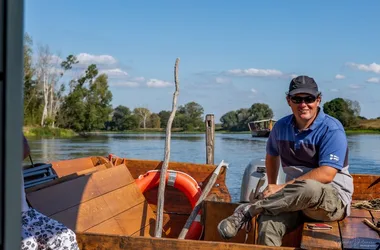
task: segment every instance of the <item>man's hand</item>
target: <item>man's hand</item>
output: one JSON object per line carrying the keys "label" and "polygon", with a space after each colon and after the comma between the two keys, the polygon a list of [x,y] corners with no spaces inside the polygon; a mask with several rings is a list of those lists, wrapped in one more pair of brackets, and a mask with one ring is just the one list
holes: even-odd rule
{"label": "man's hand", "polygon": [[266,198],[276,193],[282,189],[287,185],[285,184],[279,184],[281,185],[273,184],[268,184],[268,185],[263,192],[263,198]]}

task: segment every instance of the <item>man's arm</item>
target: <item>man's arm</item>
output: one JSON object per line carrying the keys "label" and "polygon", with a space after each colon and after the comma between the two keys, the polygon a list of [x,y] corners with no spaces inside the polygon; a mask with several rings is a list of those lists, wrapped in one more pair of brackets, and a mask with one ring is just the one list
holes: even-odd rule
{"label": "man's arm", "polygon": [[332,182],[336,175],[338,171],[337,169],[329,166],[321,166],[317,168],[316,168],[301,176],[292,181],[290,181],[287,183],[285,184],[290,184],[294,182],[296,180],[303,180],[310,179],[318,181],[325,184]]}
{"label": "man's arm", "polygon": [[274,156],[267,154],[266,155],[266,159],[265,161],[268,184],[276,184],[277,182],[278,173],[279,169],[280,161],[280,157],[278,156]]}

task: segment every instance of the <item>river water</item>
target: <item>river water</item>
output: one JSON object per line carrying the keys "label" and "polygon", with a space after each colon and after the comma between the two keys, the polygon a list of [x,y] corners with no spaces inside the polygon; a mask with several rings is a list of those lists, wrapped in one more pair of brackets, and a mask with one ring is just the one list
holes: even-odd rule
{"label": "river water", "polygon": [[[68,139],[59,139],[55,138],[47,139],[38,139],[28,138],[30,144],[32,157],[34,162],[45,162],[90,156],[97,155],[102,156],[106,156],[111,153],[121,157],[128,158],[156,160],[163,160],[165,143],[165,134],[103,134],[92,136],[88,138],[75,137]],[[215,134],[215,162],[216,166],[222,159],[229,164],[226,182],[234,202],[240,198],[240,187],[243,173],[246,166],[251,160],[265,157],[265,149],[267,138],[253,138],[248,134]],[[352,173],[359,173],[380,174],[380,135],[366,135],[352,135],[348,136],[350,171]],[[170,161],[205,163],[206,155],[205,138],[205,134],[172,134],[171,141],[171,152]]]}

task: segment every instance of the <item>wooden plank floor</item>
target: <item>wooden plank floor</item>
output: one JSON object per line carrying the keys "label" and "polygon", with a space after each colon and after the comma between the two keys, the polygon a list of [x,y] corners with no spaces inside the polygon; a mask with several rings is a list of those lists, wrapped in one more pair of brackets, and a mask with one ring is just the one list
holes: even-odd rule
{"label": "wooden plank floor", "polygon": [[307,228],[307,222],[304,223],[304,227],[302,233],[301,248],[304,249],[380,249],[380,239],[379,234],[362,222],[366,218],[372,221],[371,213],[375,217],[375,221],[380,220],[380,212],[370,212],[366,210],[352,208],[350,216],[342,221],[336,222],[329,222],[325,223],[332,226],[332,230],[311,230]]}
{"label": "wooden plank floor", "polygon": [[[343,249],[378,249],[380,242],[380,238],[378,233],[371,229],[363,223],[364,218],[371,220],[371,215],[369,211],[361,209],[352,209],[352,212],[350,216],[344,220],[339,222],[340,232],[341,232],[342,244]],[[376,220],[380,219],[379,212],[372,212]]]}

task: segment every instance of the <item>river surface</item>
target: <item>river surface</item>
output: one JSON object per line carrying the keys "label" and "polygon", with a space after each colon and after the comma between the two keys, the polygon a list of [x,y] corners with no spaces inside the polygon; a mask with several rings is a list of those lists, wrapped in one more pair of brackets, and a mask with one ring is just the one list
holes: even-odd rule
{"label": "river surface", "polygon": [[[158,160],[163,160],[165,143],[165,134],[104,134],[83,138],[78,137],[67,139],[59,139],[55,138],[47,139],[37,139],[29,138],[31,153],[34,162],[45,162],[97,155],[106,156],[111,153],[121,157],[128,158]],[[216,166],[222,159],[229,164],[226,182],[234,202],[240,198],[240,189],[242,177],[246,166],[251,160],[265,157],[265,149],[267,138],[253,138],[248,134],[215,134],[215,162]],[[359,173],[380,174],[380,135],[366,135],[352,135],[348,136],[350,173]],[[205,134],[172,134],[171,141],[171,150],[170,161],[205,163],[206,159]]]}

